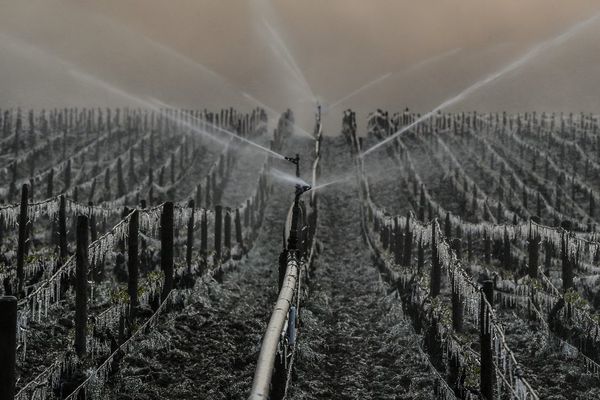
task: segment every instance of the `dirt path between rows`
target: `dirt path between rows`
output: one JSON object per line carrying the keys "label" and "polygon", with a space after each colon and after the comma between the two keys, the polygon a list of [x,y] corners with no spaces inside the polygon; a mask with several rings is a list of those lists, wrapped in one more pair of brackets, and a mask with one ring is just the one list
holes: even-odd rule
{"label": "dirt path between rows", "polygon": [[[382,282],[371,258],[371,254],[361,237],[358,193],[354,179],[322,191],[320,199],[320,216],[318,236],[324,250],[317,260],[316,273],[311,279],[310,296],[301,312],[303,324],[299,344],[299,352],[294,381],[290,390],[290,399],[433,399],[433,381],[420,357],[416,336],[412,334],[409,323],[403,320],[400,303]],[[353,165],[349,150],[342,137],[324,139],[323,182],[352,173]]]}

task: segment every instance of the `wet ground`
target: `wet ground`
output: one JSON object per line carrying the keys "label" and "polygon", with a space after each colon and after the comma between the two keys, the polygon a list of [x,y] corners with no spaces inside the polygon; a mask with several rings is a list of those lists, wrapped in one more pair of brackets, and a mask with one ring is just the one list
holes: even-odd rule
{"label": "wet ground", "polygon": [[[403,319],[400,305],[393,292],[387,296],[388,288],[380,278],[369,249],[362,240],[361,234],[357,186],[353,180],[339,185],[333,185],[322,191],[320,201],[319,235],[323,250],[319,256],[315,274],[311,279],[311,291],[301,315],[303,323],[299,344],[300,349],[296,371],[297,377],[289,393],[292,399],[433,399],[433,381],[418,352],[418,338],[411,333],[409,323]],[[352,170],[353,165],[349,149],[341,137],[325,139],[323,162],[323,181],[333,180],[336,176]]]}
{"label": "wet ground", "polygon": [[[301,326],[298,356],[290,398],[301,399],[324,398],[431,399],[433,381],[418,351],[418,339],[404,320],[399,302],[393,293],[388,295],[386,285],[382,283],[367,246],[362,242],[355,183],[350,181],[344,184],[334,185],[321,192],[319,232],[320,244],[323,250],[317,261],[316,272],[310,283],[309,297],[301,311]],[[289,187],[276,183],[258,239],[248,255],[235,270],[225,275],[223,284],[211,281],[201,285],[197,300],[180,312],[169,314],[153,333],[140,342],[124,360],[118,376],[111,380],[108,398],[133,399],[174,398],[239,399],[248,395],[261,342],[276,296],[277,259],[281,250],[282,221],[291,201]],[[348,173],[352,165],[349,150],[341,138],[327,139],[324,143],[323,181],[331,180],[339,173]],[[292,138],[287,146],[302,146],[308,155],[312,145],[304,139]],[[229,188],[239,178],[247,179],[245,172],[235,168]],[[303,175],[307,175],[309,164],[304,162]],[[225,199],[239,196],[224,194]],[[253,162],[245,160],[239,166]]]}

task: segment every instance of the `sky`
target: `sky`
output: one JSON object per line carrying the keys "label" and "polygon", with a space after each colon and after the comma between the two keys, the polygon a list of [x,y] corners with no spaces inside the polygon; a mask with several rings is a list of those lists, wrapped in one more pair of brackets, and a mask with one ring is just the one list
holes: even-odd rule
{"label": "sky", "polygon": [[[326,109],[326,133],[337,134],[341,125],[341,112],[348,107],[357,110],[360,122],[376,107],[398,112],[406,107],[425,113],[484,77],[505,67],[537,45],[600,13],[598,0],[171,0],[0,0],[0,107],[44,108],[70,106],[94,107],[167,104],[178,107],[214,109],[231,105],[245,109],[262,103],[276,114],[289,107],[296,112],[300,125],[310,131],[316,100]],[[523,65],[448,107],[448,111],[527,111],[600,112],[600,17],[559,44],[547,49]]]}

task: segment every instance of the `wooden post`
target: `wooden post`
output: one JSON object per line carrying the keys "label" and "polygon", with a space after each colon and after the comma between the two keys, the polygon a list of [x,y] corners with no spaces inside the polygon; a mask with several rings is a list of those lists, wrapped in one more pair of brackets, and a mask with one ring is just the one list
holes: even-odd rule
{"label": "wooden post", "polygon": [[46,197],[48,199],[53,197],[53,181],[54,169],[51,169],[48,174],[47,182],[47,186]]}
{"label": "wooden post", "polygon": [[537,278],[538,274],[539,252],[540,238],[538,234],[533,234],[530,225],[530,229],[528,237],[528,274],[530,278]]}
{"label": "wooden post", "polygon": [[88,283],[87,279],[88,271],[88,247],[89,243],[88,236],[88,217],[79,215],[77,219],[77,228],[76,267],[75,325],[75,350],[78,357],[83,357],[86,353],[87,316],[87,299]]}
{"label": "wooden post", "polygon": [[239,209],[236,209],[235,218],[235,225],[236,241],[238,244],[242,252],[244,252],[244,248],[243,237],[241,219]]}
{"label": "wooden post", "polygon": [[403,260],[402,264],[407,267],[411,265],[412,251],[412,233],[410,229],[410,214],[407,214],[406,218],[406,222],[404,235],[403,256]]}
{"label": "wooden post", "polygon": [[247,199],[246,202],[246,206],[244,210],[244,227],[248,227],[250,222],[249,217],[250,219],[250,199]]}
{"label": "wooden post", "polygon": [[254,198],[250,204],[250,216],[249,218],[251,229],[255,229],[257,224],[256,221],[255,215],[256,201],[255,202]]}
{"label": "wooden post", "polygon": [[28,187],[25,183],[22,187],[20,208],[18,233],[17,258],[17,278],[18,282],[17,293],[22,292],[24,284],[24,263],[26,252],[28,237],[28,231],[27,226],[29,222],[28,213]]}
{"label": "wooden post", "polygon": [[379,239],[382,244],[382,249],[387,250],[389,246],[389,236],[388,231],[389,233],[389,228],[387,222],[383,222],[381,225],[379,232]]}
{"label": "wooden post", "polygon": [[228,207],[225,212],[224,227],[224,236],[225,258],[228,259],[231,254],[231,242],[232,233],[231,212]]}
{"label": "wooden post", "polygon": [[436,226],[435,222],[432,226],[432,246],[431,257],[432,261],[431,278],[431,296],[435,297],[440,294],[441,286],[441,268],[439,260],[436,239]]}
{"label": "wooden post", "polygon": [[164,273],[165,278],[161,297],[161,301],[165,300],[173,288],[173,274],[174,270],[173,257],[174,225],[174,207],[172,202],[166,202],[163,206],[161,217],[160,233],[161,243],[161,268]]}
{"label": "wooden post", "polygon": [[139,264],[139,211],[135,210],[130,217],[129,224],[128,247],[128,290],[130,301],[130,311],[129,309],[130,323],[132,324],[135,318],[135,310],[138,305],[138,286]]}
{"label": "wooden post", "polygon": [[194,236],[194,231],[195,209],[195,203],[193,199],[188,202],[188,206],[191,210],[191,214],[187,226],[186,252],[186,257],[187,273],[191,275],[192,261],[193,248]]}
{"label": "wooden post", "polygon": [[395,258],[396,252],[396,238],[398,231],[398,218],[394,217],[390,226],[388,230],[389,242],[389,248],[390,254],[394,255]]}
{"label": "wooden post", "polygon": [[13,400],[15,393],[16,354],[17,310],[17,301],[16,297],[10,296],[2,296],[0,299],[0,365],[2,366],[0,369],[0,400]]}
{"label": "wooden post", "polygon": [[215,208],[215,224],[214,237],[215,259],[215,264],[217,264],[221,261],[222,253],[221,243],[222,235],[222,225],[223,221],[222,210],[222,206],[218,204]]}
{"label": "wooden post", "polygon": [[207,256],[208,242],[208,230],[207,211],[205,210],[204,209],[201,218],[201,247],[200,251],[201,257],[205,260]]}
{"label": "wooden post", "polygon": [[456,278],[454,274],[452,277],[452,292],[451,296],[452,304],[452,320],[453,330],[456,332],[462,332],[464,325],[464,312],[463,308],[462,299],[455,280]]}
{"label": "wooden post", "polygon": [[485,400],[494,400],[495,377],[494,358],[494,352],[492,339],[490,315],[484,300],[485,298],[490,305],[493,305],[493,281],[489,280],[483,282],[483,287],[480,311],[480,342],[481,352],[480,381],[480,390],[482,395]]}
{"label": "wooden post", "polygon": [[63,262],[67,259],[68,255],[67,237],[66,222],[66,200],[64,195],[60,195],[59,200],[58,224],[59,254],[59,259]]}
{"label": "wooden post", "polygon": [[547,275],[549,275],[551,267],[552,262],[552,258],[555,252],[555,250],[553,244],[550,240],[546,239],[544,241],[544,257],[545,255],[544,264],[544,270]]}
{"label": "wooden post", "polygon": [[491,264],[491,241],[487,234],[487,231],[484,230],[483,236],[484,252],[484,258],[486,266]]}
{"label": "wooden post", "polygon": [[561,257],[562,271],[563,291],[565,292],[572,288],[573,288],[573,261],[568,251],[568,241],[567,234],[563,233],[561,241]]}
{"label": "wooden post", "polygon": [[424,266],[424,248],[422,242],[422,235],[419,239],[418,245],[417,256],[417,270],[419,274],[420,274]]}
{"label": "wooden post", "polygon": [[506,228],[505,230],[502,245],[502,259],[503,267],[507,270],[511,270],[512,268],[512,263],[511,246],[510,239],[508,235]]}

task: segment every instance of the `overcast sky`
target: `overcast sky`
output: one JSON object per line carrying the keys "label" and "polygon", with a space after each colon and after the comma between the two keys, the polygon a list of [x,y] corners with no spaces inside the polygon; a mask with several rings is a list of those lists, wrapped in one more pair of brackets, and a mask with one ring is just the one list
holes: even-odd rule
{"label": "overcast sky", "polygon": [[[138,105],[160,102],[190,108],[215,108],[229,104],[246,107],[262,102],[278,112],[289,105],[301,116],[302,123],[308,130],[315,97],[326,106],[336,104],[328,113],[327,126],[332,132],[338,128],[341,110],[348,107],[357,109],[361,118],[376,107],[400,110],[407,106],[424,113],[484,77],[515,60],[538,42],[550,39],[600,12],[598,0],[191,0],[1,0],[0,5],[0,107],[17,106],[24,107]],[[570,111],[600,112],[600,20],[585,27],[559,45],[549,48],[530,62],[455,104],[451,109]],[[374,80],[373,84],[349,97],[356,90]]]}

